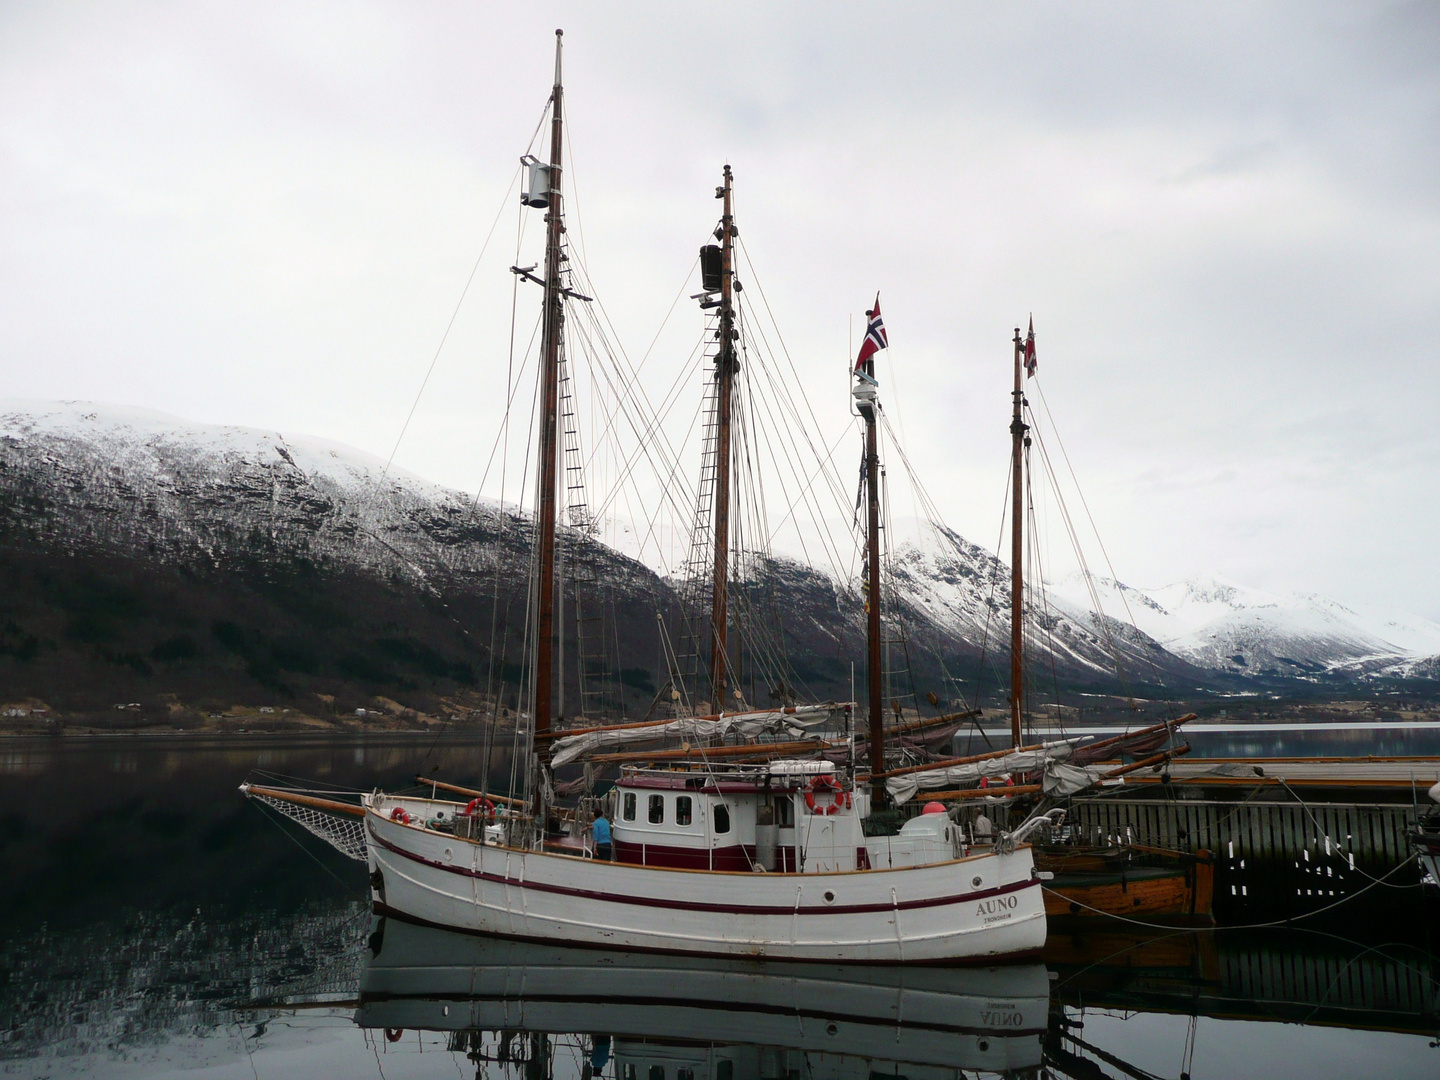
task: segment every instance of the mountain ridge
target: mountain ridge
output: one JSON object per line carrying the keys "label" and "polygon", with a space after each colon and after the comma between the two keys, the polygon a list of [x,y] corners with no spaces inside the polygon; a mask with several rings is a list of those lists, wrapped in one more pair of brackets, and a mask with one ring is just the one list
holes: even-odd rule
{"label": "mountain ridge", "polygon": [[[74,402],[0,402],[0,552],[9,586],[0,603],[0,683],[11,700],[81,683],[116,701],[166,686],[210,698],[260,693],[359,701],[367,694],[414,701],[427,710],[477,694],[497,669],[510,670],[521,626],[532,522],[517,510],[442,487],[339,443],[236,426],[196,424],[156,411]],[[1307,681],[1437,677],[1440,625],[1360,614],[1320,597],[1306,604],[1210,577],[1156,591],[1098,581],[1105,615],[1096,615],[1082,582],[1046,583],[1046,605],[1029,619],[1044,668],[1073,686],[1117,687],[1116,662],[1137,682],[1219,693],[1259,677]],[[891,558],[890,586],[904,625],[917,697],[933,686],[954,702],[980,677],[994,694],[1006,682],[995,662],[1009,647],[1008,569],[997,557],[950,530],[939,530],[930,545],[901,544]],[[817,696],[848,696],[851,664],[863,657],[863,609],[858,586],[793,560],[773,558],[766,571],[802,689]],[[635,559],[578,535],[566,534],[610,590],[628,707],[641,711],[665,680],[656,612],[674,609],[675,584]],[[1392,624],[1409,634],[1407,651],[1380,634]]]}

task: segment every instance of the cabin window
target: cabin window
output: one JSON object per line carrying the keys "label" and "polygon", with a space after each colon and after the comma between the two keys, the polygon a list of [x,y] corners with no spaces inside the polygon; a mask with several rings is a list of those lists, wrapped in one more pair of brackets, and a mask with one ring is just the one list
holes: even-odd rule
{"label": "cabin window", "polygon": [[722,1060],[717,1063],[715,1074],[716,1080],[733,1080],[733,1062],[729,1060]]}
{"label": "cabin window", "polygon": [[622,1074],[624,1080],[637,1080],[637,1071],[635,1063],[627,1062],[624,1066]]}
{"label": "cabin window", "polygon": [[689,826],[692,821],[693,810],[692,805],[692,798],[688,796],[678,796],[676,802],[675,821],[678,826]]}
{"label": "cabin window", "polygon": [[650,1065],[648,1071],[648,1080],[665,1080],[665,1069],[663,1065]]}
{"label": "cabin window", "polygon": [[713,820],[714,832],[718,834],[727,834],[730,830],[730,814],[727,806],[722,803],[716,803],[713,809]]}
{"label": "cabin window", "polygon": [[775,823],[778,828],[793,828],[795,824],[794,819],[794,802],[789,796],[777,796],[775,800]]}
{"label": "cabin window", "polygon": [[687,1068],[679,1068],[676,1072],[676,1080],[694,1080],[694,1073],[693,1069]]}
{"label": "cabin window", "polygon": [[662,824],[664,820],[664,796],[659,794],[651,794],[648,800],[648,820],[650,824]]}
{"label": "cabin window", "polygon": [[626,821],[634,821],[636,818],[636,796],[634,792],[625,792],[623,796],[622,811],[622,818]]}

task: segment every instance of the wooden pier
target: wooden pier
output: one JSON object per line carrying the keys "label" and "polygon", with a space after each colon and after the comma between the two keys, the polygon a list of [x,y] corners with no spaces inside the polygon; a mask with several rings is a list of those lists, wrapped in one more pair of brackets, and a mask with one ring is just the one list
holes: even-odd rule
{"label": "wooden pier", "polygon": [[1419,812],[1431,806],[1425,792],[1440,773],[1440,761],[1433,759],[1269,759],[1238,761],[1194,760],[1172,763],[1168,782],[1156,776],[1073,801],[1067,823],[1083,840],[1100,844],[1110,840],[1174,850],[1209,850],[1215,857],[1217,914],[1227,907],[1270,912],[1283,918],[1329,906],[1365,890],[1374,900],[1395,899],[1399,890],[1417,894],[1421,873],[1407,836]]}

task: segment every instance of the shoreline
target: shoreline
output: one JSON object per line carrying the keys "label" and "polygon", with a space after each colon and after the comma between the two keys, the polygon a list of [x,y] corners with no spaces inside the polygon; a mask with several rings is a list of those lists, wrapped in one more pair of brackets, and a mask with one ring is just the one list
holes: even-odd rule
{"label": "shoreline", "polygon": [[[123,730],[74,730],[69,728],[16,730],[0,730],[0,742],[97,741],[128,741],[137,739],[232,740],[248,741],[269,740],[288,742],[354,740],[387,738],[457,741],[485,738],[487,731],[485,725],[435,725],[419,727],[357,726],[342,727],[248,728],[209,728],[187,729],[159,727]],[[1328,732],[1440,731],[1440,720],[1363,721],[1338,719],[1326,721],[1292,721],[1214,722],[1192,721],[1180,729],[1182,734],[1218,734]],[[1027,726],[1029,736],[1116,735],[1135,730],[1135,725],[1125,726],[1112,723]],[[1008,736],[1009,726],[984,726],[977,729],[988,736]]]}

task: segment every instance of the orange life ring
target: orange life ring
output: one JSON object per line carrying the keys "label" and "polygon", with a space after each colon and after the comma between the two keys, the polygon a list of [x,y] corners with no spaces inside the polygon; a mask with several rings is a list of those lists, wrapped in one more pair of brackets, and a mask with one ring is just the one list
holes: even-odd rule
{"label": "orange life ring", "polygon": [[[851,805],[851,797],[832,776],[821,774],[812,778],[806,787],[804,795],[807,808],[812,814],[820,816],[829,816],[838,812],[842,807],[847,808]],[[831,802],[817,807],[816,792],[828,792],[831,796]]]}
{"label": "orange life ring", "polygon": [[469,802],[461,813],[465,816],[474,816],[478,810],[483,810],[485,818],[493,818],[496,810],[495,804],[487,798],[481,798],[477,797]]}
{"label": "orange life ring", "polygon": [[396,806],[392,811],[390,815],[391,820],[403,824],[407,825],[411,823],[412,819],[411,815],[402,807]]}

